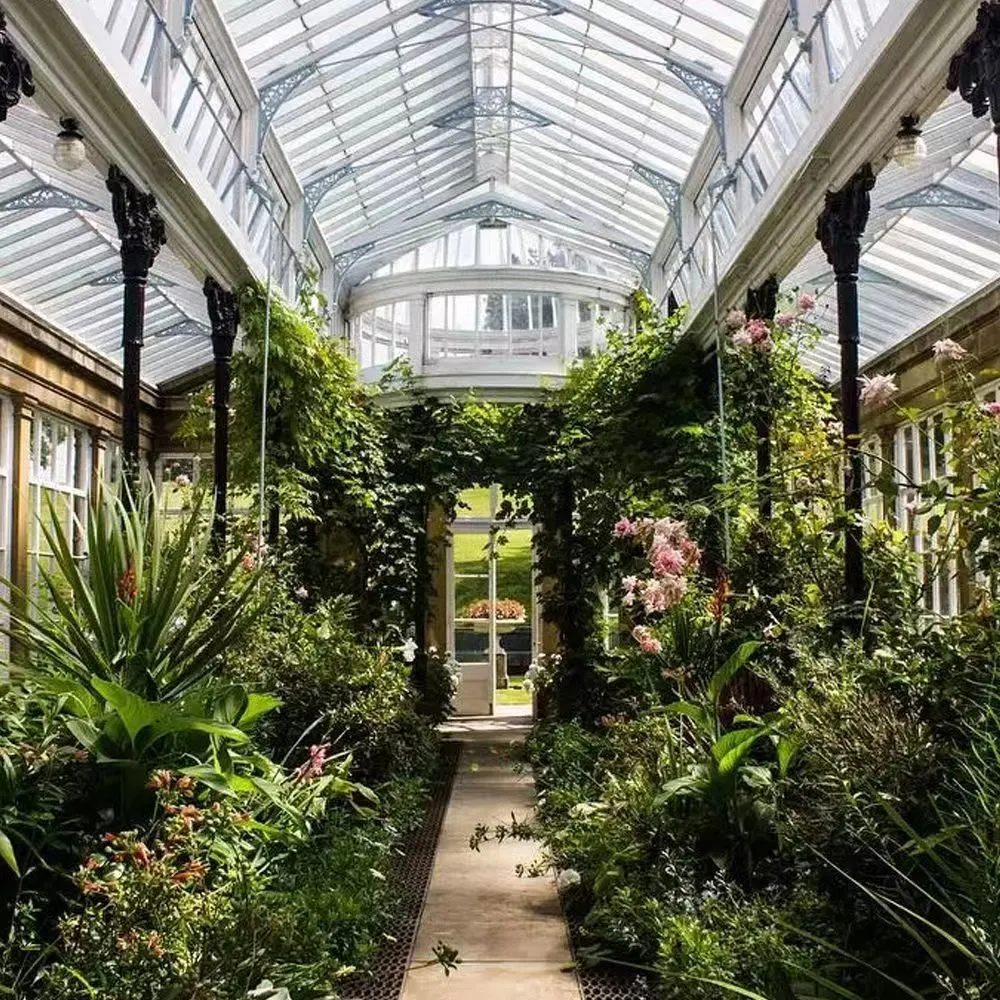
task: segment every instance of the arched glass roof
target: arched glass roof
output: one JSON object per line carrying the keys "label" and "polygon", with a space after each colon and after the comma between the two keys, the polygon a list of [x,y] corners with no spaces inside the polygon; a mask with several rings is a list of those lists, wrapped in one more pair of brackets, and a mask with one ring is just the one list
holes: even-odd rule
{"label": "arched glass roof", "polygon": [[670,215],[678,191],[709,128],[721,124],[723,90],[755,22],[762,0],[363,0],[217,0],[262,97],[265,114],[306,192],[315,194],[312,218],[355,281],[386,260],[380,246],[390,239],[397,255],[457,226],[445,208],[459,199],[487,201],[499,192],[530,203],[534,212],[587,238],[626,249],[636,261],[652,252]]}
{"label": "arched glass roof", "polygon": [[375,278],[424,270],[463,267],[521,267],[557,271],[570,271],[612,278],[627,284],[634,282],[634,272],[628,261],[618,252],[600,248],[569,236],[560,236],[521,225],[490,220],[485,224],[469,224],[436,237],[414,250],[410,250],[379,268],[370,276]]}

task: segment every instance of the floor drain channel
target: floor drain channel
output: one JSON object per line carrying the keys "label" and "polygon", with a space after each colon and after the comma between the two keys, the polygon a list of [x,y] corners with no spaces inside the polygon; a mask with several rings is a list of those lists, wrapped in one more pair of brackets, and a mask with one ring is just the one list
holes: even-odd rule
{"label": "floor drain channel", "polygon": [[[661,994],[651,976],[635,970],[608,964],[588,966],[581,962],[577,963],[577,973],[583,1000],[661,1000]],[[567,915],[574,955],[579,955],[580,937],[580,925]]]}
{"label": "floor drain channel", "polygon": [[396,923],[390,930],[393,940],[384,940],[366,971],[352,974],[338,984],[338,993],[345,1000],[398,1000],[401,994],[431,875],[437,843],[447,807],[460,752],[458,743],[445,743],[442,748],[442,763],[421,827],[405,838],[396,857],[391,864],[388,876],[400,895],[400,908]]}

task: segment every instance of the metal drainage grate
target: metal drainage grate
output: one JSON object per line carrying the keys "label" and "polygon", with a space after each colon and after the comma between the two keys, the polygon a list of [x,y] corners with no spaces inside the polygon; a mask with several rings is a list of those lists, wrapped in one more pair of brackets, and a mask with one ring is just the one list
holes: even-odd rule
{"label": "metal drainage grate", "polygon": [[[577,960],[577,973],[583,1000],[661,1000],[661,993],[657,988],[653,977],[635,970],[609,964],[589,966]],[[580,924],[566,913],[575,958],[579,955],[580,935]]]}
{"label": "metal drainage grate", "polygon": [[393,939],[384,941],[379,947],[368,969],[363,972],[353,973],[338,984],[339,994],[344,1000],[398,1000],[401,994],[431,875],[437,843],[448,803],[460,752],[459,743],[445,743],[442,747],[442,762],[421,827],[406,837],[390,866],[388,877],[399,894],[400,904],[396,923],[391,929]]}

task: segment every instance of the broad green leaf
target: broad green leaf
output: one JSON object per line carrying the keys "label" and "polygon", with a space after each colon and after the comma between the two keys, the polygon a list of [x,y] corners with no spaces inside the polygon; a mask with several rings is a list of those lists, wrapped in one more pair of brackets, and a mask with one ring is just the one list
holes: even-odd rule
{"label": "broad green leaf", "polygon": [[4,831],[0,830],[0,858],[13,872],[16,876],[20,877],[20,870],[16,858],[11,840]]}
{"label": "broad green leaf", "polygon": [[166,709],[163,705],[151,702],[137,695],[118,684],[95,676],[90,681],[95,690],[99,692],[115,710],[132,743],[136,744],[138,735],[145,729],[151,726],[163,717]]}
{"label": "broad green leaf", "polygon": [[757,652],[763,644],[759,641],[751,641],[742,644],[715,674],[710,681],[707,692],[708,698],[713,704],[717,703],[727,685]]}

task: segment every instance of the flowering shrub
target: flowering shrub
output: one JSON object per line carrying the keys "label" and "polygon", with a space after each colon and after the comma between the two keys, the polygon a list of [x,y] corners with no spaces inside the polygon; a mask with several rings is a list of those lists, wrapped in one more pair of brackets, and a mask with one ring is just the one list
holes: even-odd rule
{"label": "flowering shrub", "polygon": [[860,379],[861,387],[860,397],[863,404],[874,407],[882,406],[889,402],[898,391],[898,387],[895,380],[895,375],[877,374],[869,377],[864,376]]}
{"label": "flowering shrub", "polygon": [[614,533],[617,538],[635,540],[645,552],[645,572],[648,576],[625,576],[622,581],[623,593],[622,602],[625,607],[632,607],[638,601],[647,615],[665,612],[680,602],[687,591],[688,577],[697,567],[702,553],[689,536],[685,524],[669,518],[652,519],[644,518],[634,523],[623,517],[615,526]]}
{"label": "flowering shrub", "polygon": [[526,608],[519,602],[512,599],[498,599],[495,603],[487,600],[481,600],[472,602],[463,609],[459,617],[470,619],[486,619],[490,617],[491,607],[495,604],[495,614],[497,619],[505,621],[522,620],[526,618]]}

